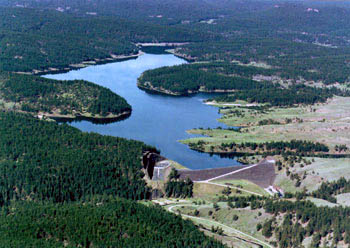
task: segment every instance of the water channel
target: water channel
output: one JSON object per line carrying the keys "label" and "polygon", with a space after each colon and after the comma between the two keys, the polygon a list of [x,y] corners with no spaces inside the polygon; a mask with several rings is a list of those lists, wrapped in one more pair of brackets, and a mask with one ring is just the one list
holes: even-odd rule
{"label": "water channel", "polygon": [[203,100],[211,96],[207,94],[199,94],[188,97],[177,97],[145,93],[136,86],[137,79],[145,70],[186,63],[186,61],[171,54],[145,54],[135,59],[91,66],[81,69],[58,74],[45,75],[46,78],[65,80],[83,79],[108,88],[126,99],[133,109],[130,117],[124,120],[107,124],[95,124],[88,121],[84,121],[72,122],[71,125],[78,128],[83,131],[115,136],[138,140],[154,146],[161,151],[161,155],[176,161],[185,166],[191,169],[198,169],[222,167],[238,164],[235,160],[193,151],[186,146],[177,141],[196,136],[186,133],[186,130],[201,127],[206,128],[225,127],[225,125],[216,121],[220,116],[217,108],[203,104]]}

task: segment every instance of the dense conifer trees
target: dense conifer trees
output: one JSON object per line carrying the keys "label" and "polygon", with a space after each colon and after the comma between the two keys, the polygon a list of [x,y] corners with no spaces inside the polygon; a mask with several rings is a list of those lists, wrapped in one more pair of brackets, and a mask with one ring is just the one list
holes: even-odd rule
{"label": "dense conifer trees", "polygon": [[34,76],[14,74],[4,74],[3,79],[4,83],[0,84],[0,97],[6,101],[16,103],[15,109],[33,113],[43,112],[51,114],[66,115],[80,115],[85,114],[93,116],[107,116],[108,114],[115,115],[131,111],[131,106],[127,103],[125,99],[119,96],[108,89],[89,82],[80,80],[68,81],[60,81]]}
{"label": "dense conifer trees", "polygon": [[195,227],[193,223],[178,216],[170,214],[160,207],[147,207],[141,204],[123,199],[115,199],[111,197],[94,196],[86,202],[67,203],[63,204],[24,202],[17,202],[9,208],[3,209],[0,215],[0,247],[42,247],[46,248],[61,247],[133,247],[184,247],[203,247],[224,248],[222,244],[207,237]]}

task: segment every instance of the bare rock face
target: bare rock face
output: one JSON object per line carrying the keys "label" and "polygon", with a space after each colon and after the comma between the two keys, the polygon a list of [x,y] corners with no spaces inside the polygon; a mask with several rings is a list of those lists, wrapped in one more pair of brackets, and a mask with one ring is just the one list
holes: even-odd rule
{"label": "bare rock face", "polygon": [[151,179],[153,178],[154,168],[156,164],[157,163],[161,161],[166,159],[159,154],[155,152],[151,151],[148,151],[144,152],[142,160],[143,168],[145,169],[147,176]]}
{"label": "bare rock face", "polygon": [[152,191],[151,198],[154,199],[158,199],[164,197],[164,193],[159,189],[153,189]]}

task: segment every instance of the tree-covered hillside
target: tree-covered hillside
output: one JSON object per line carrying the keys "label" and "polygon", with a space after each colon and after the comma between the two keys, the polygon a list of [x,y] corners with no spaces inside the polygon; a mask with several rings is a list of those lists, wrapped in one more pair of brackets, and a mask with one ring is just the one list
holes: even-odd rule
{"label": "tree-covered hillside", "polygon": [[233,102],[237,100],[244,100],[249,102],[268,103],[274,106],[289,106],[297,104],[313,104],[319,102],[324,102],[335,95],[345,96],[349,95],[349,91],[345,91],[335,88],[319,88],[307,86],[299,84],[288,86],[283,86],[277,83],[265,82],[260,82],[253,80],[254,76],[268,76],[275,75],[279,71],[274,69],[265,69],[226,63],[216,62],[218,63],[198,63],[181,65],[169,67],[164,67],[147,71],[142,74],[138,80],[139,87],[145,89],[175,95],[185,95],[191,93],[196,93],[202,91],[212,92],[219,91],[235,91],[229,95],[219,96],[215,98],[216,101],[229,102]]}
{"label": "tree-covered hillside", "polygon": [[144,150],[155,150],[141,142],[91,133],[84,133],[65,124],[60,125],[53,122],[40,121],[28,115],[13,113],[0,112],[0,203],[1,207],[0,220],[0,247],[169,247],[224,247],[223,245],[205,236],[190,222],[156,207],[150,207],[131,201],[124,200],[119,197],[135,200],[148,198],[150,191],[143,179],[144,174],[141,170],[141,158]]}
{"label": "tree-covered hillside", "polygon": [[138,50],[134,43],[141,42],[173,42],[196,41],[210,38],[210,34],[203,34],[197,31],[189,31],[181,27],[162,26],[157,24],[149,24],[142,22],[136,22],[114,17],[87,16],[79,17],[63,13],[53,10],[41,10],[25,8],[10,8],[0,7],[0,70],[9,71],[31,71],[34,69],[41,70],[49,68],[57,68],[62,69],[81,62],[90,60],[99,59],[110,58],[114,55],[125,55],[136,54]]}
{"label": "tree-covered hillside", "polygon": [[142,199],[147,198],[149,191],[143,179],[141,160],[142,152],[147,149],[154,149],[140,142],[92,133],[84,133],[65,124],[60,125],[54,122],[40,121],[28,115],[0,112],[0,176],[1,180],[0,205],[7,205],[14,199],[50,200],[56,202],[75,201],[96,194],[105,194],[133,199]]}
{"label": "tree-covered hillside", "polygon": [[73,118],[77,116],[82,116],[94,118],[105,117],[115,117],[121,114],[131,113],[131,106],[127,103],[125,99],[114,93],[110,90],[92,83],[80,80],[70,81],[62,81],[47,79],[41,77],[15,74],[7,74],[3,73],[0,85],[0,99],[4,100],[3,105],[9,105],[14,110],[29,112],[37,115],[38,113],[45,114],[49,116],[65,116]]}
{"label": "tree-covered hillside", "polygon": [[312,105],[318,103],[325,103],[329,99],[336,95],[339,96],[348,96],[350,95],[349,91],[343,91],[336,88],[321,88],[311,87],[303,85],[296,85],[288,88],[276,87],[267,87],[260,89],[245,90],[228,94],[229,95],[218,96],[214,98],[215,101],[220,102],[234,102],[238,100],[243,100],[252,103],[268,103],[272,106],[291,106],[301,104]]}
{"label": "tree-covered hillside", "polygon": [[199,91],[231,90],[254,89],[264,87],[261,83],[248,79],[240,77],[230,77],[225,75],[221,75],[205,71],[192,69],[192,65],[178,65],[180,66],[164,67],[144,72],[138,80],[138,86],[151,90],[158,90],[167,93],[181,95],[191,93],[195,93]]}
{"label": "tree-covered hillside", "polygon": [[173,214],[168,213],[160,207],[148,207],[132,201],[97,196],[87,202],[83,202],[63,204],[24,202],[15,203],[0,213],[0,247],[41,247],[45,248],[62,247],[128,247],[133,248],[140,247],[184,247],[202,247],[225,248],[222,244],[207,237],[196,228],[193,223]]}

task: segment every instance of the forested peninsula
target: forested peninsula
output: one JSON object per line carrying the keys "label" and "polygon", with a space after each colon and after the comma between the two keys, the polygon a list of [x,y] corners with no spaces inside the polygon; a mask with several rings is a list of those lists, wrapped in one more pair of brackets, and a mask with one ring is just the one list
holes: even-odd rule
{"label": "forested peninsula", "polygon": [[93,120],[111,120],[130,115],[132,109],[125,99],[112,92],[111,90],[83,80],[63,81],[48,79],[40,77],[10,73],[2,73],[0,85],[0,107],[9,110],[29,113],[41,118],[65,118],[70,119],[83,118]]}
{"label": "forested peninsula", "polygon": [[[323,103],[334,96],[348,96],[350,92],[334,87],[313,87],[302,84],[294,84],[288,85],[280,83],[269,82],[266,78],[272,78],[279,70],[268,69],[221,62],[214,62],[212,63],[197,63],[166,67],[146,71],[138,78],[138,87],[145,90],[176,96],[194,94],[200,92],[212,92],[231,93],[214,98],[213,100],[223,102],[234,102],[237,100],[243,100],[252,103],[267,103],[273,106],[291,106],[299,104],[308,104]],[[256,78],[261,78],[266,80],[259,80]]]}

